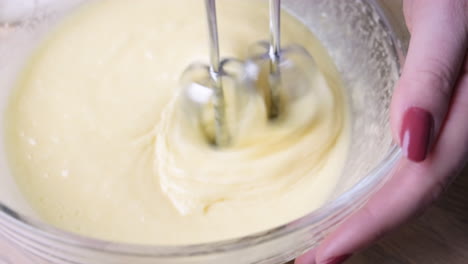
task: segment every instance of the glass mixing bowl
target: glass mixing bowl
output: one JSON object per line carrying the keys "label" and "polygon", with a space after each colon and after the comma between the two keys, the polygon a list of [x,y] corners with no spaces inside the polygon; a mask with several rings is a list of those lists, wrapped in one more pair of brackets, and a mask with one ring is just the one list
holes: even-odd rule
{"label": "glass mixing bowl", "polygon": [[[55,228],[41,221],[21,196],[8,169],[4,147],[4,121],[0,122],[0,218],[0,235],[8,239],[9,243],[30,255],[34,263],[81,264],[126,264],[163,263],[168,264],[209,263],[262,263],[267,264],[284,263],[317,245],[331,230],[357,209],[390,177],[392,169],[400,156],[399,148],[392,140],[389,122],[389,109],[393,88],[397,80],[407,46],[408,36],[403,23],[400,1],[356,0],[349,1],[327,0],[283,0],[283,7],[307,25],[327,49],[339,72],[349,99],[352,113],[352,140],[349,157],[339,184],[328,202],[317,210],[302,218],[271,230],[232,240],[188,246],[145,246],[115,243],[82,237]],[[28,53],[47,31],[53,23],[79,5],[92,0],[0,0],[0,104],[3,120],[8,95],[16,75]]]}

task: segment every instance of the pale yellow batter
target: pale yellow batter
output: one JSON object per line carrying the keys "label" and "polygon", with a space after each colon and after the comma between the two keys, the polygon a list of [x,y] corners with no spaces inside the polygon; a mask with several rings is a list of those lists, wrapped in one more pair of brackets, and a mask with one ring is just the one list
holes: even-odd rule
{"label": "pale yellow batter", "polygon": [[[314,76],[313,91],[295,102],[290,117],[282,124],[268,124],[260,105],[246,117],[238,140],[230,147],[222,151],[209,147],[201,136],[186,125],[187,119],[178,103],[180,75],[188,64],[194,61],[207,61],[208,51],[205,13],[203,1],[129,0],[112,0],[93,3],[65,21],[36,52],[24,71],[11,98],[7,114],[7,137],[12,170],[24,194],[43,219],[56,226],[93,237],[119,241],[149,244],[184,244],[213,241],[241,236],[280,225],[304,215],[323,204],[330,195],[339,179],[346,158],[349,138],[349,120],[345,100],[334,69],[322,47],[303,24],[284,14],[282,41],[304,45],[316,59],[320,70],[309,73]],[[260,40],[268,38],[268,15],[266,2],[218,0],[218,14],[222,55],[246,58],[248,46]]]}

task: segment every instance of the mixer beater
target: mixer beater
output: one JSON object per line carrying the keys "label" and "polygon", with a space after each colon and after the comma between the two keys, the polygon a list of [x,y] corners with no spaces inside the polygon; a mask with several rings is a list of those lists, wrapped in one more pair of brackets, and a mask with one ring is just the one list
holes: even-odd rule
{"label": "mixer beater", "polygon": [[252,90],[263,98],[268,119],[272,121],[287,118],[288,106],[313,88],[308,73],[316,67],[314,60],[305,48],[299,45],[292,45],[282,48],[280,35],[281,13],[281,0],[269,0],[269,15],[270,41],[259,41],[251,47],[248,59],[244,62],[237,59],[220,59],[216,10],[215,0],[205,0],[207,19],[209,32],[210,54],[210,64],[192,64],[184,71],[182,79],[183,93],[183,105],[194,124],[202,131],[208,142],[218,147],[228,147],[232,142],[235,131],[235,124],[244,113],[239,113],[249,96]]}

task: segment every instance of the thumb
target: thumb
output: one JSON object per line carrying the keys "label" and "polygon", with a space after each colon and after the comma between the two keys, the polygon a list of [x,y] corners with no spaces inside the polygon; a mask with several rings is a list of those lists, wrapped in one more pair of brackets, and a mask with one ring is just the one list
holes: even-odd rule
{"label": "thumb", "polygon": [[401,77],[393,96],[391,111],[391,123],[394,137],[401,147],[405,156],[412,161],[419,162],[425,159],[436,139],[442,126],[448,109],[455,84],[462,64],[464,60],[466,49],[467,34],[465,18],[466,2],[462,0],[447,1],[443,0],[428,1],[418,0],[413,0],[411,8],[406,15],[407,23],[411,23],[411,39],[407,57]]}

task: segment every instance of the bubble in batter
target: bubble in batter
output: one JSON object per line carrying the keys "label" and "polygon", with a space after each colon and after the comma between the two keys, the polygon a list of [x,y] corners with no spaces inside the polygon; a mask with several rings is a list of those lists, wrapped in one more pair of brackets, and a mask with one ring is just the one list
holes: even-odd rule
{"label": "bubble in batter", "polygon": [[[286,120],[279,125],[269,123],[258,104],[252,104],[240,126],[239,140],[227,150],[219,151],[206,144],[205,140],[184,122],[181,109],[176,106],[180,74],[191,61],[206,61],[208,50],[203,1],[127,0],[93,2],[64,21],[34,54],[19,79],[7,111],[7,141],[12,170],[23,193],[44,220],[58,227],[95,238],[142,244],[187,244],[213,241],[242,236],[284,224],[317,208],[327,200],[339,179],[347,155],[349,140],[349,117],[345,98],[335,71],[324,49],[307,28],[291,16],[283,15],[282,37],[284,44],[297,43],[307,48],[317,61],[318,69],[311,73],[314,79],[314,91],[296,101]],[[218,0],[221,55],[246,59],[248,45],[262,39],[268,39],[268,9],[265,1],[240,1]]]}

